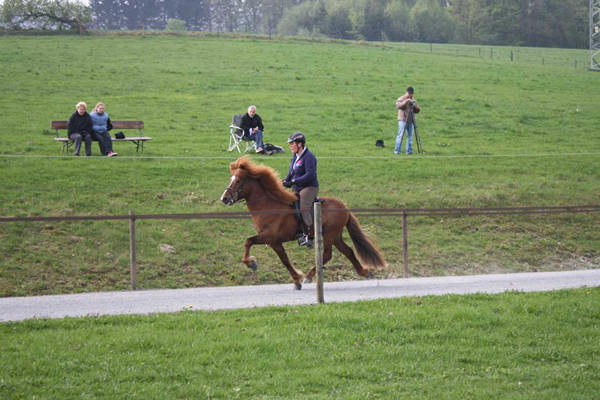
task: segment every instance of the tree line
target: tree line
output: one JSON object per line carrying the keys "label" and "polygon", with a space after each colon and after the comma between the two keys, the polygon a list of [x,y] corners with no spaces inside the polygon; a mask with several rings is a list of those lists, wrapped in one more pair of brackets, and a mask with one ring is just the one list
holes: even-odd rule
{"label": "tree line", "polygon": [[317,36],[343,39],[377,41],[400,41],[578,48],[588,48],[589,22],[589,0],[90,0],[88,7],[71,0],[5,0],[2,4],[2,28],[7,29],[22,29],[32,27],[51,29],[76,29],[82,32],[89,28],[103,30],[134,30],[139,29],[162,30],[168,28],[170,21],[179,21],[185,30],[198,31]]}
{"label": "tree line", "polygon": [[91,26],[96,29],[125,29],[129,30],[140,29],[163,30],[171,19],[176,19],[184,21],[186,30],[197,31],[222,32],[277,33],[277,25],[286,10],[300,4],[304,0],[91,0],[92,19]]}

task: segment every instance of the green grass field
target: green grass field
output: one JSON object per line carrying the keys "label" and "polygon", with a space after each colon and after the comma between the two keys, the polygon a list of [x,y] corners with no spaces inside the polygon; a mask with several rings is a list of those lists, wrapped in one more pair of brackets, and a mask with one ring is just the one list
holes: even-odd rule
{"label": "green grass field", "polygon": [[0,380],[0,396],[4,399],[40,398],[229,399],[596,399],[600,388],[599,342],[600,338],[600,290],[595,288],[542,293],[424,297],[299,307],[276,307],[248,310],[209,312],[185,311],[175,314],[44,320],[0,324],[2,376]]}
{"label": "green grass field", "polygon": [[[320,194],[340,198],[350,207],[501,207],[599,204],[600,196],[600,140],[597,111],[600,105],[599,74],[567,66],[515,63],[443,51],[419,52],[409,48],[352,44],[222,37],[105,35],[84,37],[0,36],[0,216],[126,215],[130,209],[139,214],[190,213],[246,210],[243,204],[226,209],[218,200],[228,180],[228,164],[239,155],[227,152],[228,126],[234,113],[244,112],[248,104],[256,104],[266,126],[265,141],[284,146],[288,134],[302,129],[319,161]],[[600,266],[600,239],[598,214],[451,218],[415,218],[409,220],[410,269],[413,276],[591,268]],[[128,288],[128,227],[126,222],[1,223],[0,227],[0,296],[9,296],[123,289]],[[137,223],[139,288],[204,286],[291,282],[272,250],[262,247],[253,248],[261,267],[254,275],[240,261],[245,238],[254,233],[250,219],[235,220],[141,221]],[[145,134],[154,138],[139,155],[129,143],[116,143],[117,159],[63,156],[50,130],[50,120],[67,119],[80,99],[92,106],[102,100],[113,120],[142,119],[146,125]],[[410,83],[423,110],[417,118],[425,155],[406,158],[392,155],[397,125],[393,103]],[[389,267],[375,273],[378,278],[402,276],[401,220],[391,218],[360,218],[364,228],[382,250]],[[358,279],[347,261],[336,252],[325,274],[325,280]],[[291,242],[287,246],[292,262],[305,272],[314,260],[313,254]],[[286,172],[290,153],[254,159]],[[564,50],[564,58],[584,57],[585,51]],[[160,244],[172,245],[176,251],[167,254],[158,250]],[[548,49],[548,59],[560,57],[561,49]],[[538,58],[540,49],[521,49],[520,57],[531,51]],[[374,147],[376,139],[385,139],[385,149]]]}
{"label": "green grass field", "polygon": [[[0,216],[72,215],[189,213],[245,210],[243,204],[226,209],[218,200],[228,180],[228,163],[238,156],[225,150],[231,116],[255,103],[266,124],[266,141],[283,146],[289,133],[302,129],[319,160],[320,193],[341,198],[350,207],[492,207],[599,204],[600,134],[597,129],[600,95],[596,89],[600,76],[565,63],[515,62],[477,56],[475,47],[437,46],[428,54],[426,45],[374,45],[224,37],[106,35],[85,37],[0,37]],[[0,324],[1,398],[361,399],[424,398],[594,399],[599,391],[600,290],[586,288],[546,293],[425,297],[303,307],[277,307],[249,310],[29,321]],[[600,265],[599,216],[592,214],[409,219],[410,268],[413,276],[590,268]],[[128,222],[0,223],[0,296],[12,296],[128,289]],[[255,247],[260,269],[255,275],[239,262],[245,237],[254,233],[249,219],[237,220],[137,221],[138,288],[158,288],[290,282],[289,276],[269,248]],[[139,155],[129,143],[116,144],[117,159],[63,156],[49,129],[51,120],[66,119],[80,99],[91,105],[103,100],[112,119],[143,119],[146,134],[154,138]],[[399,158],[391,154],[396,128],[394,101],[410,83],[423,110],[418,119],[425,155]],[[364,229],[379,245],[390,267],[375,274],[378,278],[402,276],[401,221],[393,218],[360,218]],[[554,49],[519,49],[518,59],[585,59],[585,52]],[[335,255],[324,275],[327,280],[357,279],[346,260]],[[293,263],[306,272],[315,256],[293,243],[286,245]],[[289,154],[253,157],[283,172],[287,168]],[[175,252],[161,253],[159,244],[173,245]],[[386,149],[375,148],[375,139],[385,139]]]}

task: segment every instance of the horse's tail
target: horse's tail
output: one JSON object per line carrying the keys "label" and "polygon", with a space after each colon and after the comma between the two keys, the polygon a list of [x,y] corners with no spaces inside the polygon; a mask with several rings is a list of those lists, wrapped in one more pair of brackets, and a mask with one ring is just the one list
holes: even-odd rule
{"label": "horse's tail", "polygon": [[379,250],[369,239],[363,232],[357,219],[351,212],[348,221],[346,225],[352,241],[360,259],[367,265],[378,268],[383,268],[387,266]]}

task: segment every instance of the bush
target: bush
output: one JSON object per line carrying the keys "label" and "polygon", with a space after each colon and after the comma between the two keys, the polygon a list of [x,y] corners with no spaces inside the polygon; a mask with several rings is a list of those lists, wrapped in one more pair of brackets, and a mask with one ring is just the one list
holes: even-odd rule
{"label": "bush", "polygon": [[175,19],[173,18],[168,20],[165,30],[167,31],[176,32],[182,32],[186,31],[185,21],[179,19]]}

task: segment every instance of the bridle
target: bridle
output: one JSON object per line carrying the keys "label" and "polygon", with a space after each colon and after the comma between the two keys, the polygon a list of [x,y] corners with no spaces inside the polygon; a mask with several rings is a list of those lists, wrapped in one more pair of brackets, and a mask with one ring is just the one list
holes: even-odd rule
{"label": "bridle", "polygon": [[235,181],[233,179],[230,183],[226,188],[224,193],[231,193],[231,203],[229,204],[233,204],[240,200],[240,195],[246,183],[247,179],[247,178],[241,182],[236,190],[233,189],[232,186]]}
{"label": "bridle", "polygon": [[241,200],[245,200],[247,205],[264,201],[268,197],[266,194],[255,198],[250,200],[245,197],[248,194],[244,194],[244,197],[242,197],[242,191],[248,180],[249,176],[246,176],[236,189],[234,190],[232,186],[234,182],[233,179],[230,183],[226,188],[223,195],[230,193],[231,195],[231,201],[225,204],[231,205]]}

